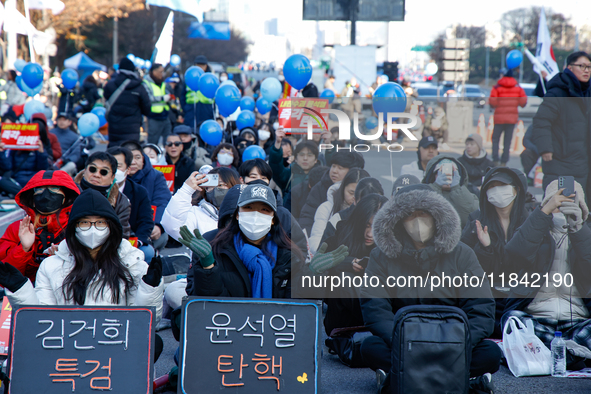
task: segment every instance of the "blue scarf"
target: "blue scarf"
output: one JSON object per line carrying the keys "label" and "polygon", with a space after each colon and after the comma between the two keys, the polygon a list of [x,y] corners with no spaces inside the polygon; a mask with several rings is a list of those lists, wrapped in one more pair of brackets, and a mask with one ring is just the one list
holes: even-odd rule
{"label": "blue scarf", "polygon": [[271,259],[260,249],[252,245],[245,243],[240,232],[234,236],[234,245],[240,259],[249,272],[250,276],[252,295],[253,298],[272,298],[273,276],[272,270],[273,270],[277,256],[278,246],[271,240],[267,241],[266,249],[273,258]]}

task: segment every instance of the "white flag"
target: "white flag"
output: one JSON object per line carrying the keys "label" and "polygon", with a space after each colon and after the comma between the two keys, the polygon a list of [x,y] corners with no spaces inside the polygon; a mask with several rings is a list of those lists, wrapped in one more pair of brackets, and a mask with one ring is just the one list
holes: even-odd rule
{"label": "white flag", "polygon": [[156,51],[156,55],[153,63],[158,63],[163,65],[167,65],[170,61],[172,50],[174,27],[174,13],[175,12],[171,11],[164,26],[160,36],[155,46]]}
{"label": "white flag", "polygon": [[537,40],[536,57],[544,68],[540,69],[539,67],[534,66],[534,71],[541,75],[542,70],[547,72],[546,80],[550,80],[555,75],[559,72],[559,68],[556,62],[553,51],[551,42],[551,38],[547,23],[544,9],[542,8],[540,17]]}

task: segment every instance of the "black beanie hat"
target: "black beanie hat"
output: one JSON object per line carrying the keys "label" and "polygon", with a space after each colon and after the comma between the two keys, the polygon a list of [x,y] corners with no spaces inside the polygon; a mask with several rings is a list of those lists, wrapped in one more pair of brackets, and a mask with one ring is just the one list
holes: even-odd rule
{"label": "black beanie hat", "polygon": [[122,70],[135,71],[135,66],[133,62],[126,57],[125,57],[121,59],[119,63],[119,70]]}
{"label": "black beanie hat", "polygon": [[75,226],[79,219],[88,216],[98,216],[112,220],[120,229],[122,232],[122,227],[119,218],[108,200],[99,192],[93,189],[85,189],[76,199],[73,204],[70,213],[68,224],[68,226]]}

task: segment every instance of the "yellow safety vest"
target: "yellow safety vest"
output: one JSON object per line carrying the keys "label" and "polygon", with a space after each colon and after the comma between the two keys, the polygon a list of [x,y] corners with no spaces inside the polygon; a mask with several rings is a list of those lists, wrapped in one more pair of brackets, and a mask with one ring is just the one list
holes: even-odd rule
{"label": "yellow safety vest", "polygon": [[[169,107],[166,102],[163,101],[159,102],[152,103],[151,109],[152,113],[161,113],[166,110],[167,112],[169,109]],[[166,85],[162,83],[162,87],[160,87],[151,81],[149,84],[151,86],[153,93],[155,97],[160,97],[166,95]]]}
{"label": "yellow safety vest", "polygon": [[196,92],[192,90],[187,86],[186,97],[186,103],[189,104],[201,103],[204,104],[213,104],[214,100],[206,97],[199,91]]}

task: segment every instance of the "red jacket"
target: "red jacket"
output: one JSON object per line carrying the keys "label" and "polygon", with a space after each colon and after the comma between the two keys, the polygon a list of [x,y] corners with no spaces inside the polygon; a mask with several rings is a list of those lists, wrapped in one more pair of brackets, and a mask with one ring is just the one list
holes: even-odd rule
{"label": "red jacket", "polygon": [[527,96],[525,92],[518,84],[516,80],[512,77],[502,77],[491,91],[489,102],[490,106],[495,108],[494,117],[494,124],[516,124],[518,121],[518,106],[525,107],[527,102]]}
{"label": "red jacket", "polygon": [[[75,199],[80,193],[79,189],[70,176],[65,171],[41,171],[35,174],[32,178],[15,197],[16,203],[30,216],[33,223],[39,222],[35,229],[36,235],[34,244],[28,252],[24,251],[20,243],[19,234],[20,221],[10,224],[0,240],[0,261],[11,264],[34,283],[37,271],[42,260],[48,256],[42,252],[53,244],[57,244],[65,238],[65,232],[72,204]],[[64,208],[51,215],[45,216],[39,214],[33,208],[33,188],[41,186],[61,186],[65,191],[65,197]]]}

